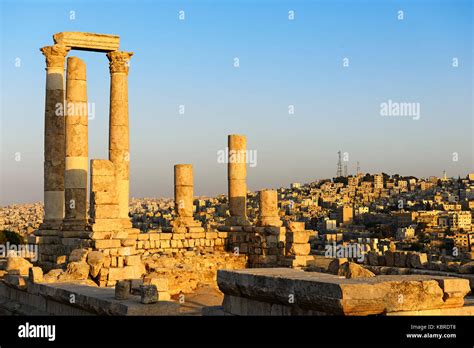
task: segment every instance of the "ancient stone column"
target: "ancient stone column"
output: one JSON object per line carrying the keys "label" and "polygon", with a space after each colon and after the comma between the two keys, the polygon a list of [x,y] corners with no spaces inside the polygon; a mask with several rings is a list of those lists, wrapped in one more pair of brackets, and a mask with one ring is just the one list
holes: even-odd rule
{"label": "ancient stone column", "polygon": [[279,227],[283,224],[279,216],[277,190],[263,190],[259,192],[259,211],[258,226],[275,226]]}
{"label": "ancient stone column", "polygon": [[128,74],[129,68],[128,63],[133,53],[131,52],[114,51],[106,54],[109,60],[111,78],[110,93],[109,137],[109,160],[113,162],[116,169],[117,191],[119,203],[119,216],[123,221],[123,227],[131,227],[131,223],[128,215],[129,193],[129,162],[130,158],[129,149],[129,125],[128,102]]}
{"label": "ancient stone column", "polygon": [[85,227],[87,223],[87,193],[88,171],[88,111],[87,98],[86,67],[85,63],[80,59],[76,57],[69,57],[67,61],[66,102],[66,129],[65,133],[66,143],[65,184],[65,216],[63,229],[80,229]]}
{"label": "ancient stone column", "polygon": [[242,135],[228,135],[228,186],[229,204],[230,218],[227,218],[226,225],[235,225],[233,226],[249,225],[246,212],[246,196],[247,192],[246,175],[246,137]]}
{"label": "ancient stone column", "polygon": [[177,217],[173,222],[173,227],[187,227],[200,226],[200,223],[194,220],[193,215],[193,169],[191,164],[178,164],[174,166],[174,188],[175,210]]}
{"label": "ancient stone column", "polygon": [[174,166],[174,176],[175,210],[179,217],[188,217],[188,218],[193,216],[193,173],[191,164],[179,164]]}
{"label": "ancient stone column", "polygon": [[64,109],[65,88],[64,87],[64,66],[65,58],[71,48],[60,45],[54,45],[40,48],[46,59],[46,86],[45,109],[45,131],[44,154],[44,220],[41,229],[58,229],[64,216],[64,181],[65,159],[65,132]]}

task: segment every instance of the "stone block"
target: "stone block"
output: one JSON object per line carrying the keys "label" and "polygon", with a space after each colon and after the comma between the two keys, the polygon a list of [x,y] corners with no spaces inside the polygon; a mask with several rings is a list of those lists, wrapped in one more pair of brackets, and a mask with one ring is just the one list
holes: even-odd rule
{"label": "stone block", "polygon": [[158,301],[169,301],[171,300],[171,296],[169,292],[167,291],[158,291]]}
{"label": "stone block", "polygon": [[100,251],[92,251],[88,254],[87,259],[87,263],[90,267],[90,276],[95,277],[99,274],[100,270],[103,265],[104,261],[104,254]]}
{"label": "stone block", "polygon": [[4,281],[8,284],[17,288],[21,289],[25,289],[27,286],[26,281],[24,277],[18,274],[8,274],[4,277]]}
{"label": "stone block", "polygon": [[394,251],[386,251],[384,255],[385,257],[385,265],[389,267],[393,267],[395,263]]}
{"label": "stone block", "polygon": [[91,192],[91,199],[92,205],[108,205],[112,204],[113,205],[118,204],[118,198],[117,194],[113,191],[97,191],[95,192]]}
{"label": "stone block", "polygon": [[222,238],[223,239],[228,238],[228,232],[218,232],[218,238]]}
{"label": "stone block", "polygon": [[428,257],[426,253],[409,253],[408,256],[408,266],[414,268],[419,268],[421,269],[425,267],[428,263]]}
{"label": "stone block", "polygon": [[[101,34],[81,32],[61,32],[53,35],[54,42],[59,45],[65,46],[74,49],[104,52],[116,51],[119,49],[120,41],[119,36],[115,35]],[[91,160],[91,166],[98,162],[110,162],[105,160]]]}
{"label": "stone block", "polygon": [[131,282],[128,280],[122,280],[117,282],[115,285],[115,299],[120,300],[124,300],[129,298],[131,291]]}
{"label": "stone block", "polygon": [[109,268],[108,279],[111,280],[135,279],[141,278],[142,275],[146,272],[143,264],[139,264],[141,265],[130,266],[126,266],[122,268]]}
{"label": "stone block", "polygon": [[20,275],[24,276],[28,276],[29,272],[29,269],[34,266],[31,263],[25,259],[21,257],[14,256],[10,256],[7,258],[7,262],[5,270],[8,272],[14,271],[14,270],[18,271]]}
{"label": "stone block", "polygon": [[117,205],[98,205],[94,207],[94,218],[101,219],[114,219],[119,217],[119,206]]}
{"label": "stone block", "polygon": [[[307,311],[339,315],[370,315],[385,314],[395,312],[447,308],[458,308],[463,306],[463,298],[468,290],[467,286],[469,281],[465,279],[460,279],[466,284],[449,284],[451,278],[425,275],[401,275],[351,279],[324,273],[308,272],[285,268],[258,268],[233,271],[219,270],[217,280],[220,291],[224,293],[224,309],[229,308],[225,298],[229,295],[272,304],[288,303],[288,295],[293,294],[299,308],[303,311]],[[438,281],[448,279],[448,283],[441,286]],[[450,288],[455,289],[461,289],[458,294],[454,292],[450,293]]]}
{"label": "stone block", "polygon": [[114,176],[115,174],[115,168],[114,163],[109,160],[105,160],[93,159],[92,158],[90,167],[91,169],[91,176]]}
{"label": "stone block", "polygon": [[167,278],[163,277],[147,276],[145,276],[143,282],[146,285],[155,285],[159,292],[160,291],[168,291],[169,287],[169,283]]}
{"label": "stone block", "polygon": [[114,231],[102,231],[100,232],[90,232],[89,234],[89,238],[94,240],[111,239],[114,237],[115,233]]}
{"label": "stone block", "polygon": [[39,267],[33,267],[29,269],[29,280],[34,283],[41,282],[43,281],[43,272],[41,268]]}
{"label": "stone block", "polygon": [[190,234],[191,238],[196,239],[205,238],[206,236],[205,232],[191,232]]}
{"label": "stone block", "polygon": [[124,247],[134,247],[136,245],[137,241],[134,239],[121,239],[120,242],[121,240],[121,245]]}
{"label": "stone block", "polygon": [[95,218],[91,228],[95,233],[95,231],[99,232],[106,231],[104,232],[118,231],[122,229],[122,223],[120,219],[101,219]]}
{"label": "stone block", "polygon": [[141,259],[140,255],[130,255],[125,257],[125,265],[130,266],[135,266],[141,264]]}
{"label": "stone block", "polygon": [[310,245],[309,243],[301,244],[291,243],[287,243],[286,248],[286,254],[289,255],[309,255],[310,251]]}
{"label": "stone block", "polygon": [[121,246],[121,244],[120,240],[110,239],[106,239],[108,240],[95,240],[95,247],[98,249],[113,248],[117,248]]}
{"label": "stone block", "polygon": [[141,303],[146,304],[154,303],[158,302],[158,293],[157,289],[155,285],[141,285],[140,288]]}
{"label": "stone block", "polygon": [[114,176],[91,176],[91,192],[111,192],[115,193],[116,191],[116,181]]}
{"label": "stone block", "polygon": [[90,268],[90,267],[87,263],[82,261],[83,262],[69,262],[67,266],[66,272],[61,276],[62,279],[67,280],[84,280],[88,279]]}
{"label": "stone block", "polygon": [[69,262],[84,262],[86,261],[89,250],[85,249],[73,249],[69,256]]}
{"label": "stone block", "polygon": [[375,277],[375,274],[361,266],[355,263],[351,262],[346,262],[339,267],[338,274],[340,276],[344,276],[344,277],[349,279],[356,278],[366,278]]}
{"label": "stone block", "polygon": [[347,258],[334,258],[329,264],[328,268],[328,272],[332,274],[337,275],[339,271],[340,266],[345,263],[349,261],[348,260]]}
{"label": "stone block", "polygon": [[160,240],[160,235],[162,234],[158,233],[149,233],[149,240],[152,241],[156,241]]}
{"label": "stone block", "polygon": [[287,231],[286,236],[286,242],[291,243],[300,243],[298,244],[308,243],[309,241],[309,234],[307,231],[301,230],[303,231],[296,231],[288,233]]}
{"label": "stone block", "polygon": [[305,223],[303,222],[295,222],[293,221],[288,223],[288,230],[291,232],[295,232],[304,231],[305,229]]}
{"label": "stone block", "polygon": [[474,274],[474,261],[472,261],[461,265],[459,268],[459,273],[464,274]]}

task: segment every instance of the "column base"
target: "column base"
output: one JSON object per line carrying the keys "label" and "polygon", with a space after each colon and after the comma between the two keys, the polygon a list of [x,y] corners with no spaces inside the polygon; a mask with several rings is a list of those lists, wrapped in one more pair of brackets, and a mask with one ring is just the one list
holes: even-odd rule
{"label": "column base", "polygon": [[227,226],[250,226],[251,224],[249,220],[246,217],[242,216],[231,216],[226,219],[225,224]]}
{"label": "column base", "polygon": [[86,219],[64,219],[61,228],[62,231],[91,231],[91,227],[89,223],[88,223]]}
{"label": "column base", "polygon": [[202,226],[201,222],[196,220],[192,217],[178,217],[172,221],[171,225],[173,228],[186,227],[202,227]]}
{"label": "column base", "polygon": [[262,227],[280,227],[284,224],[283,223],[279,217],[261,217],[258,219],[257,226]]}
{"label": "column base", "polygon": [[38,229],[41,230],[58,230],[60,229],[63,222],[63,219],[49,219],[44,221],[40,224],[40,225]]}

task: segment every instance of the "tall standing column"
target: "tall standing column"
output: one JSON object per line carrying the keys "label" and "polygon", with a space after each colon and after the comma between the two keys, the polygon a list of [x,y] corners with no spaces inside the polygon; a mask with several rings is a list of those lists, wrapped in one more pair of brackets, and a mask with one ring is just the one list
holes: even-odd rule
{"label": "tall standing column", "polygon": [[226,222],[227,225],[249,225],[246,212],[246,196],[247,192],[246,175],[246,137],[242,135],[228,135],[228,189],[230,217]]}
{"label": "tall standing column", "polygon": [[123,221],[123,227],[131,227],[131,223],[128,215],[129,193],[129,126],[128,101],[128,74],[129,68],[128,63],[133,53],[131,52],[114,51],[106,54],[109,60],[111,78],[110,93],[109,137],[109,160],[114,163],[116,171],[117,189],[119,205],[119,216]]}
{"label": "tall standing column", "polygon": [[87,94],[86,71],[86,64],[80,59],[76,57],[69,57],[67,61],[66,110],[65,132],[66,144],[65,181],[65,216],[63,229],[83,229],[87,223],[87,192],[88,170],[88,115]]}
{"label": "tall standing column", "polygon": [[64,66],[65,58],[71,48],[61,45],[45,46],[40,49],[46,59],[46,86],[45,109],[45,130],[44,153],[44,219],[40,229],[58,229],[64,216],[64,181],[65,159],[65,139],[64,100],[65,95],[64,80]]}

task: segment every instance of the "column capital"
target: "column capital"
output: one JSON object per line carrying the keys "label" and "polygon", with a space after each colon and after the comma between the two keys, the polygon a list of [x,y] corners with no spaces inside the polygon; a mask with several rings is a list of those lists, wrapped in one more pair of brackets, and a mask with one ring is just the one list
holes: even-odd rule
{"label": "column capital", "polygon": [[110,74],[116,73],[123,73],[128,74],[130,57],[131,58],[133,56],[133,52],[116,51],[112,51],[107,53],[107,57],[109,60]]}
{"label": "column capital", "polygon": [[52,46],[46,46],[40,49],[45,57],[47,68],[54,67],[59,67],[64,68],[65,58],[70,50],[72,48],[62,45],[56,44]]}

